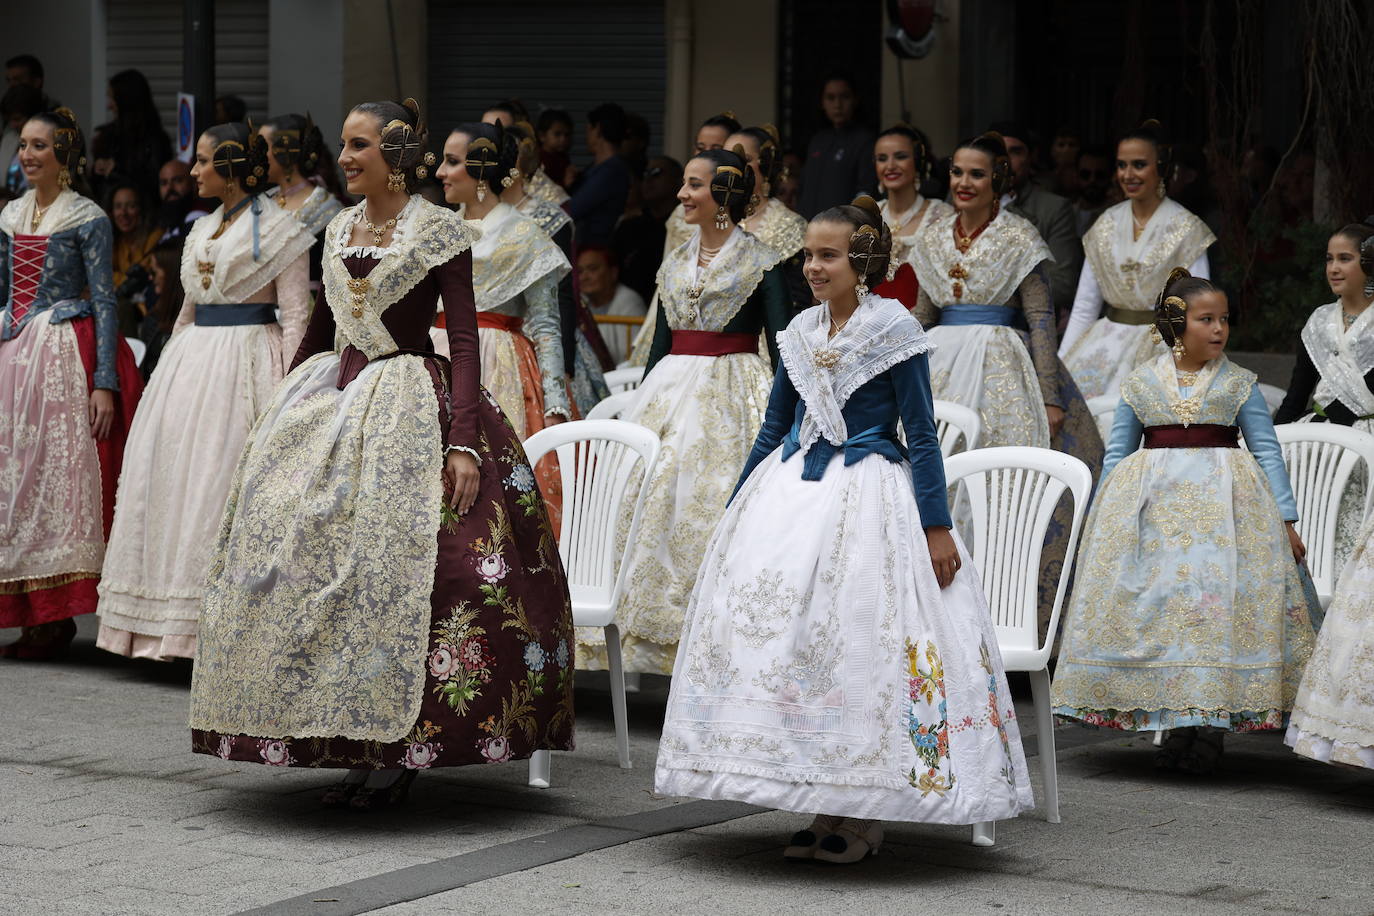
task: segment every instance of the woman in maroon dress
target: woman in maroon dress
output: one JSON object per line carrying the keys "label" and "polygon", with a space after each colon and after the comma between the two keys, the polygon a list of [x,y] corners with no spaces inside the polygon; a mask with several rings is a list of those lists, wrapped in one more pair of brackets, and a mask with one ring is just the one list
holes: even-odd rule
{"label": "woman in maroon dress", "polygon": [[[334,218],[325,235],[324,302],[315,309],[291,373],[251,435],[238,469],[209,577],[191,702],[194,751],[271,765],[347,768],[351,772],[322,800],[363,809],[402,799],[419,769],[521,759],[540,749],[570,749],[572,742],[572,630],[567,585],[548,518],[520,443],[491,397],[480,386],[469,230],[457,215],[407,192],[432,167],[416,105],[360,104],[345,121],[340,162],[351,192],[366,199]],[[428,332],[442,296],[452,364],[432,353]]]}

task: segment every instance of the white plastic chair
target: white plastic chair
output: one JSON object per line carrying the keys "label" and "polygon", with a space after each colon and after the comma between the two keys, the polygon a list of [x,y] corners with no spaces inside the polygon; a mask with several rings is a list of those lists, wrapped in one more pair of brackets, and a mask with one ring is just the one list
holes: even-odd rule
{"label": "white plastic chair", "polygon": [[[626,499],[635,500],[625,550],[635,543],[648,487],[634,485],[650,476],[660,450],[660,440],[651,430],[630,422],[611,419],[571,421],[543,429],[525,440],[524,447],[531,466],[552,451],[557,453],[562,483],[562,513],[559,548],[569,583],[574,625],[602,627],[605,636],[612,703],[620,767],[630,768],[625,688],[616,611],[624,590],[627,563],[616,547],[617,525]],[[538,750],[530,758],[529,785],[546,788],[550,785],[551,757],[548,750]]]}
{"label": "white plastic chair", "polygon": [[588,420],[618,419],[624,411],[635,399],[637,395],[633,389],[618,391],[594,405],[584,418]]}
{"label": "white plastic chair", "polygon": [[1275,426],[1297,505],[1299,520],[1296,527],[1308,549],[1306,561],[1323,608],[1329,605],[1341,571],[1336,566],[1335,552],[1337,528],[1343,495],[1359,463],[1363,460],[1366,470],[1366,491],[1362,517],[1368,517],[1374,487],[1374,438],[1368,433],[1335,423],[1287,423]]}
{"label": "white plastic chair", "polygon": [[[957,403],[936,399],[933,403],[937,434],[942,455],[946,459],[958,450],[969,451],[978,448],[981,431],[981,420],[976,411]],[[961,438],[963,443],[963,449],[958,449]]]}
{"label": "white plastic chair", "polygon": [[[956,454],[945,461],[946,478],[951,487],[957,484],[967,493],[971,515],[973,564],[980,572],[1006,670],[1029,672],[1033,693],[1048,822],[1059,823],[1057,772],[1048,664],[1080,531],[1092,486],[1091,472],[1081,460],[1060,452],[1030,447],[997,447]],[[1064,567],[1061,573],[1046,636],[1042,643],[1038,631],[1038,585],[1045,534],[1064,491],[1072,493],[1073,514]],[[992,846],[995,840],[995,822],[984,822],[973,826],[973,845]]]}
{"label": "white plastic chair", "polygon": [[1110,395],[1102,395],[1086,399],[1086,405],[1095,422],[1104,441],[1109,440],[1114,415],[1120,399]]}
{"label": "white plastic chair", "polygon": [[147,350],[147,346],[141,339],[133,337],[126,337],[125,340],[131,350],[136,363],[140,367],[146,355]]}
{"label": "white plastic chair", "polygon": [[1275,414],[1286,396],[1286,391],[1274,385],[1261,382],[1257,385],[1266,403],[1271,417]]}
{"label": "white plastic chair", "polygon": [[640,367],[630,367],[625,369],[618,368],[604,373],[604,379],[609,389],[612,394],[637,388],[641,382],[644,374],[644,369]]}

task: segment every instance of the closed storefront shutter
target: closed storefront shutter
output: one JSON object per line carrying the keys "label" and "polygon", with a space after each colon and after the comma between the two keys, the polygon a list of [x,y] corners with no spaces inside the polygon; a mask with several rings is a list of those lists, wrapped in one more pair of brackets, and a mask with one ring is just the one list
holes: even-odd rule
{"label": "closed storefront shutter", "polygon": [[[166,131],[175,138],[175,95],[182,87],[183,9],[180,0],[108,0],[107,37],[108,76],[126,69],[139,69],[148,79]],[[218,0],[215,4],[216,94],[242,97],[255,123],[268,116],[268,0]]]}
{"label": "closed storefront shutter", "polygon": [[534,120],[544,107],[569,110],[575,123],[575,152],[583,152],[582,134],[586,111],[610,100],[649,121],[651,151],[662,149],[665,78],[664,3],[641,0],[574,0],[501,4],[477,4],[431,0],[429,7],[429,119],[432,134],[444,134],[461,122],[479,120],[487,106],[500,99],[517,98],[525,104]]}

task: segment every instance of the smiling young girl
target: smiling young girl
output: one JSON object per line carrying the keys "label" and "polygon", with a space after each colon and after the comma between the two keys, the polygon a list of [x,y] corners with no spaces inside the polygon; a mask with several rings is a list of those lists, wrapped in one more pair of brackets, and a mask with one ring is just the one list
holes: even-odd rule
{"label": "smiling young girl", "polygon": [[[1374,667],[1368,663],[1374,656],[1374,518],[1351,539],[1354,550],[1346,564],[1302,681],[1286,740],[1298,753],[1318,760],[1374,768]],[[1370,325],[1374,300],[1374,226],[1352,223],[1331,236],[1327,256],[1327,278],[1339,301],[1316,309],[1306,325],[1293,385],[1279,415],[1291,407],[1304,409],[1310,396],[1328,420],[1368,431],[1374,424],[1374,333]],[[1338,525],[1348,527],[1347,519],[1361,515],[1363,489],[1347,493]]]}
{"label": "smiling young girl", "polygon": [[737,800],[817,816],[784,851],[787,858],[848,864],[875,852],[883,840],[881,820],[962,823],[1010,818],[1033,802],[991,618],[976,573],[950,529],[943,465],[934,427],[926,334],[901,303],[867,291],[885,275],[892,242],[875,203],[865,198],[818,214],[808,227],[804,251],[808,284],[821,303],[799,314],[778,338],[783,364],[776,373],[766,419],[711,542],[686,616],[658,759],[655,789],[664,794]]}
{"label": "smiling young girl", "polygon": [[1213,771],[1221,755],[1223,732],[1281,729],[1312,646],[1313,634],[1298,565],[1306,550],[1295,530],[1296,508],[1277,439],[1254,374],[1229,362],[1223,351],[1229,332],[1227,297],[1209,281],[1175,267],[1156,304],[1156,329],[1170,350],[1134,372],[1123,383],[1100,488],[1085,531],[1053,689],[1055,713],[1091,724],[1127,730],[1171,731],[1156,760],[1160,767],[1202,773]]}
{"label": "smiling young girl", "polygon": [[[679,196],[688,223],[697,229],[690,241],[669,254],[658,272],[660,305],[652,349],[643,382],[620,418],[651,428],[663,440],[663,452],[645,484],[644,523],[627,557],[627,590],[619,610],[626,671],[659,674],[671,673],[683,618],[709,540],[764,417],[773,367],[759,353],[759,332],[766,332],[770,354],[776,354],[775,335],[786,327],[792,311],[778,251],[739,227],[753,190],[753,177],[743,148],[704,150],[687,163]],[[579,667],[605,667],[604,635],[599,627],[579,630]]]}

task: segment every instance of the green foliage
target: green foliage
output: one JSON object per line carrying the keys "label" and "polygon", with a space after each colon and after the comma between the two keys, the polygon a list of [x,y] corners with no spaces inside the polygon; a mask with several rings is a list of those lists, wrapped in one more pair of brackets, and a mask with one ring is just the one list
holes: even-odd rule
{"label": "green foliage", "polygon": [[1313,308],[1333,299],[1323,269],[1326,247],[1332,229],[1309,222],[1285,223],[1273,217],[1257,218],[1251,223],[1251,238],[1258,251],[1249,268],[1228,258],[1223,265],[1220,278],[1224,288],[1234,295],[1243,290],[1249,292],[1241,300],[1250,303],[1233,329],[1227,349],[1256,352],[1292,353],[1301,330]]}

